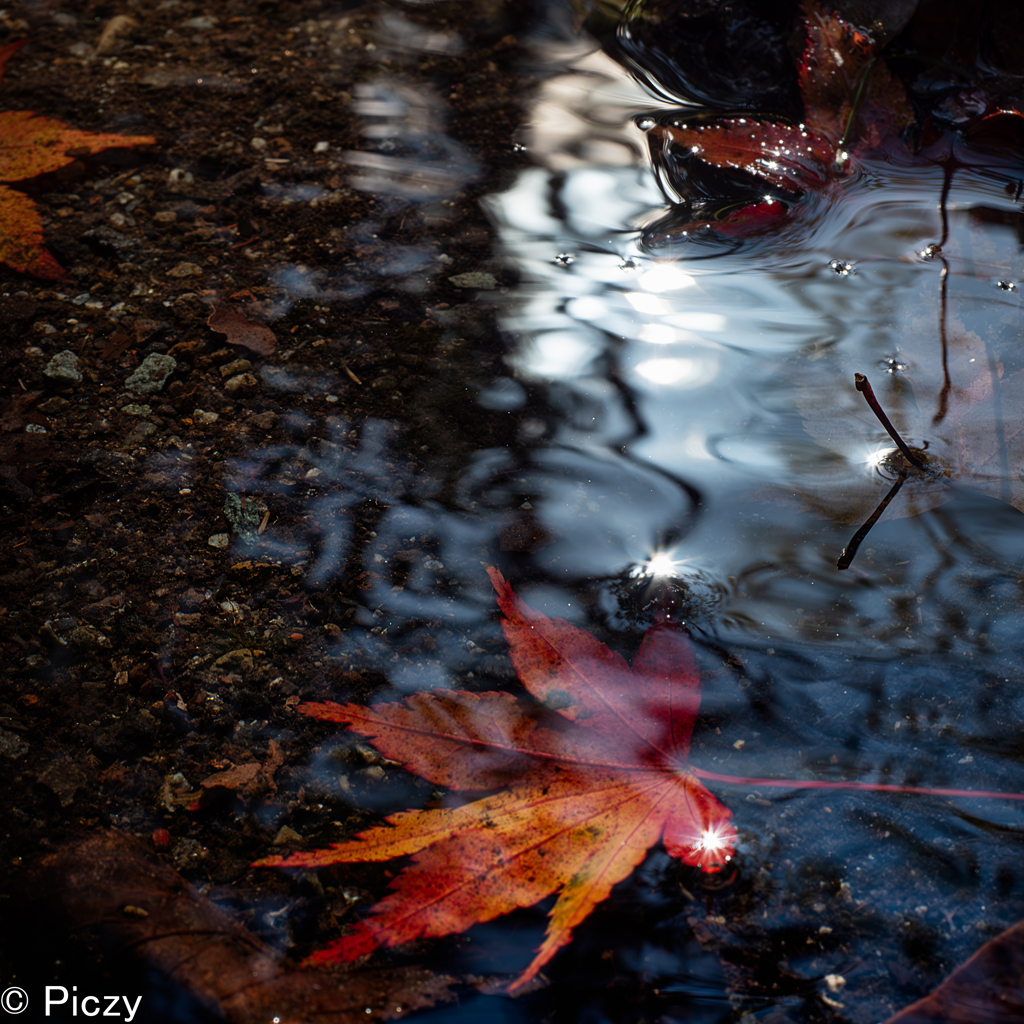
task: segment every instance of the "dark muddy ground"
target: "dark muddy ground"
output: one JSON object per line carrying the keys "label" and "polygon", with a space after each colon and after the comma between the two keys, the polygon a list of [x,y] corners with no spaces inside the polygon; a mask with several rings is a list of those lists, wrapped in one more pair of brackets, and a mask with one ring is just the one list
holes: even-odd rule
{"label": "dark muddy ground", "polygon": [[[61,117],[77,129],[157,136],[152,148],[114,151],[20,185],[42,209],[48,246],[68,273],[65,281],[41,282],[0,268],[3,433],[0,437],[0,567],[7,671],[0,701],[3,896],[8,905],[0,977],[29,989],[121,969],[94,954],[97,936],[66,946],[67,922],[24,897],[39,856],[112,827],[134,836],[273,945],[307,951],[348,914],[355,892],[316,885],[298,894],[288,879],[247,867],[255,857],[336,837],[342,801],[325,816],[324,793],[308,794],[297,769],[333,731],[296,718],[294,704],[346,689],[355,698],[380,689],[383,677],[352,670],[338,643],[356,616],[370,615],[365,592],[396,584],[432,555],[430,536],[411,541],[373,572],[363,568],[363,548],[381,511],[401,495],[445,496],[447,466],[486,430],[507,434],[506,414],[464,416],[466,381],[493,378],[503,353],[491,306],[449,280],[463,272],[492,273],[499,287],[508,283],[478,198],[504,184],[525,161],[514,145],[521,109],[533,86],[516,4],[487,2],[391,7],[320,2],[128,3],[14,3],[0,12],[0,43],[27,36],[31,42],[8,64],[1,105]],[[229,343],[206,324],[214,308],[230,308],[273,329],[277,349],[267,356]],[[370,753],[344,745],[336,762],[337,797],[387,788],[386,773]],[[148,393],[127,379],[153,353],[172,357],[170,376]],[[396,640],[403,657],[427,654],[450,624],[425,621],[413,637]],[[80,380],[54,379],[45,370],[62,351],[77,355]],[[353,179],[353,165],[396,182],[387,195]],[[117,15],[121,33],[102,36]]]}

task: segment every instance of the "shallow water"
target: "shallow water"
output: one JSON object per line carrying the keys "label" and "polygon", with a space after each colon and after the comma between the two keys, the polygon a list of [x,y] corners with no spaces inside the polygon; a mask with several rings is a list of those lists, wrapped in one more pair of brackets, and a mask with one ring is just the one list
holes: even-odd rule
{"label": "shallow water", "polygon": [[[642,133],[628,118],[654,105],[625,82],[612,63],[590,52],[546,86],[528,145],[542,166],[523,172],[513,188],[488,200],[508,257],[523,283],[500,300],[511,372],[482,393],[479,401],[529,422],[530,395],[542,395],[549,429],[540,445],[523,436],[512,471],[508,451],[483,453],[472,471],[490,471],[510,510],[523,498],[548,542],[505,566],[528,601],[548,612],[619,633],[622,646],[633,644],[647,587],[675,587],[706,672],[702,721],[694,764],[742,776],[845,779],[1021,792],[1020,738],[1024,517],[1006,501],[1019,500],[1018,408],[994,407],[984,382],[1012,374],[1018,364],[1021,259],[1015,234],[985,212],[1015,210],[999,174],[958,172],[949,197],[948,291],[944,325],[940,305],[942,265],[927,249],[941,237],[941,170],[865,166],[780,231],[719,255],[692,242],[662,259],[639,246],[637,229],[663,208],[653,176],[640,159]],[[1024,825],[1020,804],[990,800],[712,785],[735,813],[741,836],[738,879],[708,901],[681,892],[672,863],[656,852],[551,967],[552,999],[572,999],[576,1008],[558,1019],[754,1020],[785,1006],[788,1020],[813,1020],[830,1011],[854,1021],[874,1021],[933,985],[967,952],[1020,917],[1024,884],[1018,864]],[[860,546],[850,569],[838,571],[836,559],[895,479],[877,461],[892,445],[852,385],[855,371],[867,374],[898,428],[951,466],[953,484],[912,480]],[[938,424],[944,331],[952,380],[952,408]],[[459,1019],[518,1020],[508,1008],[467,1008]],[[614,947],[615,980],[605,989],[596,949]],[[473,945],[490,943],[501,922],[481,930]],[[964,464],[984,447],[984,465]]]}
{"label": "shallow water", "polygon": [[[351,557],[345,510],[370,499],[382,509],[361,563],[400,566],[368,591],[350,629],[330,653],[348,671],[379,670],[398,692],[451,685],[492,670],[478,651],[501,647],[480,559],[494,557],[531,605],[588,627],[626,652],[636,647],[653,593],[670,587],[699,651],[705,690],[693,759],[699,768],[739,775],[1021,791],[1023,516],[1005,501],[1018,493],[1017,409],[983,404],[985,374],[1013,374],[1019,329],[1021,261],[1015,234],[983,211],[1015,211],[999,174],[958,172],[949,197],[948,290],[944,324],[939,301],[943,266],[927,249],[941,238],[941,171],[866,165],[775,233],[722,252],[695,242],[658,254],[641,246],[639,230],[665,210],[634,117],[655,104],[590,45],[567,40],[537,45],[548,77],[522,141],[537,163],[488,201],[505,259],[521,282],[495,298],[507,343],[502,374],[466,381],[481,424],[503,421],[514,439],[450,457],[433,452],[422,474],[402,476],[402,423],[336,421],[333,438],[254,454],[247,479],[291,455],[320,468],[323,493],[305,506],[324,534],[306,578],[327,584]],[[423,1020],[723,1021],[760,1019],[784,1008],[787,1020],[877,1020],[927,990],[984,940],[1022,916],[1024,885],[1019,866],[1024,814],[1019,804],[991,800],[710,784],[735,814],[742,841],[728,884],[692,876],[655,851],[546,969],[552,987],[514,1003],[484,995],[424,1015]],[[878,458],[893,446],[852,385],[854,372],[867,373],[898,428],[949,466],[953,483],[911,479],[842,572],[836,559],[895,479]],[[544,905],[480,927],[436,953],[431,965],[456,973],[516,972],[527,960],[542,931]],[[448,149],[438,164],[360,158],[359,187],[407,198],[426,181],[430,199],[450,195],[474,166]],[[376,138],[393,136],[388,118],[407,126],[411,95],[381,79],[356,99]],[[434,111],[401,141],[419,146],[443,129],[430,96],[417,109]],[[954,410],[936,424],[945,331]],[[409,274],[432,254],[398,248],[395,274]],[[964,467],[964,447],[993,449],[984,466]],[[404,807],[410,794],[390,791],[378,810]],[[325,764],[310,766],[309,782],[329,788]],[[401,550],[427,545],[428,561]]]}

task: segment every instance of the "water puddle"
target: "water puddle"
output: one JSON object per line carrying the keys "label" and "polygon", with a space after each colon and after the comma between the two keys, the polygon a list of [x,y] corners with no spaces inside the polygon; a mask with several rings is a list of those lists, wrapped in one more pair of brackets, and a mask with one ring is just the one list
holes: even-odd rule
{"label": "water puddle", "polygon": [[[140,833],[162,822],[184,838],[194,820],[207,854],[176,847],[175,866],[206,887],[235,884],[262,901],[250,914],[267,940],[307,952],[386,894],[389,875],[355,866],[274,880],[245,872],[287,825],[307,848],[346,838],[383,815],[438,802],[438,792],[347,732],[325,729],[292,713],[299,700],[394,700],[426,690],[523,691],[510,667],[485,564],[497,565],[532,608],[569,620],[630,657],[667,594],[694,642],[705,689],[691,755],[695,767],[735,777],[864,782],[1021,793],[1024,781],[1019,735],[1024,706],[1024,479],[1020,467],[1021,209],[1005,167],[958,168],[940,213],[944,171],[869,161],[774,232],[731,245],[665,237],[666,200],[647,158],[647,131],[669,107],[573,29],[568,11],[539,9],[514,28],[535,87],[499,170],[459,132],[473,85],[424,64],[465,59],[470,29],[417,22],[413,5],[300,22],[287,59],[315,46],[365,62],[345,100],[345,120],[318,152],[330,165],[285,175],[263,166],[252,207],[299,225],[244,240],[251,265],[265,268],[262,315],[280,339],[275,356],[249,363],[254,383],[229,404],[211,384],[153,415],[175,421],[157,450],[134,451],[140,488],[206,505],[197,529],[183,504],[169,529],[183,551],[165,572],[166,615],[151,608],[143,631],[163,680],[146,682],[144,696],[181,734],[144,771],[197,787],[210,756],[235,764],[273,739],[290,751],[287,768],[256,802],[207,801],[197,819],[169,789],[162,819],[111,796],[124,826]],[[735,817],[737,857],[720,876],[683,867],[658,845],[543,970],[550,983],[513,1000],[484,985],[456,1005],[421,1012],[422,1021],[878,1021],[927,992],[984,941],[1024,916],[1021,805],[996,800],[707,782]],[[550,899],[447,939],[423,941],[393,960],[460,977],[515,976],[542,940]],[[892,462],[893,443],[854,385],[865,374],[896,428],[934,469],[916,476]],[[202,435],[204,408],[237,419],[241,436]],[[249,85],[218,66],[209,86],[224,103]],[[132,759],[112,740],[99,768],[120,780]],[[30,685],[48,687],[66,643],[63,632]],[[511,23],[498,16],[485,35],[497,61]],[[176,88],[186,70],[153,67],[151,88]],[[201,309],[210,296],[176,293],[163,306]],[[465,212],[480,201],[493,226],[493,239]],[[135,670],[119,646],[111,663],[126,681]],[[140,558],[147,539],[140,528],[125,551]],[[863,528],[900,478],[883,514]]]}

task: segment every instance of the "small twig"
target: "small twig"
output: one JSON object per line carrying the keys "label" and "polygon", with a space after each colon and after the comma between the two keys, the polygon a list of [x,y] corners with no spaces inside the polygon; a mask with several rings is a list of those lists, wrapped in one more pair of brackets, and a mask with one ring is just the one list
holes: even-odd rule
{"label": "small twig", "polygon": [[907,472],[905,468],[900,473],[898,478],[871,515],[857,531],[844,548],[837,562],[837,569],[842,570],[849,568],[853,561],[861,544],[887,507],[896,496],[906,479]]}
{"label": "small twig", "polygon": [[878,402],[868,380],[865,375],[855,372],[855,388],[863,394],[869,406],[895,443],[908,461],[917,468],[923,468],[926,464],[919,454],[914,452],[906,443],[892,424]]}
{"label": "small twig", "polygon": [[843,135],[836,150],[844,150],[851,136],[855,118],[863,99],[865,88],[877,58],[872,56],[860,80],[844,129]]}

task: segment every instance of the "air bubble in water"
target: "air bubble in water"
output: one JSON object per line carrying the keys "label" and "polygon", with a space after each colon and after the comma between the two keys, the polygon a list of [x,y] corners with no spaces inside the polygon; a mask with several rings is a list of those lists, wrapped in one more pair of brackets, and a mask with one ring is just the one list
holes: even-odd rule
{"label": "air bubble in water", "polygon": [[644,117],[638,117],[635,122],[638,128],[644,131],[648,131],[654,128],[657,122],[653,117],[646,116]]}
{"label": "air bubble in water", "polygon": [[935,243],[931,243],[921,250],[918,254],[923,260],[933,260],[941,255],[941,247]]}

